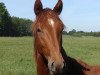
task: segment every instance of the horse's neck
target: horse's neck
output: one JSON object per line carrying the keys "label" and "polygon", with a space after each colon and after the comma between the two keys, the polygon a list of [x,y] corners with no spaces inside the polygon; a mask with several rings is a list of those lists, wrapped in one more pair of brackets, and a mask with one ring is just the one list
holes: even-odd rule
{"label": "horse's neck", "polygon": [[[85,68],[89,68],[88,69],[92,67],[83,61],[78,59],[78,60],[70,57],[68,56],[67,55],[64,49],[63,48],[62,46],[62,51],[61,52],[63,57],[67,64],[69,60],[69,63],[71,63],[74,65],[75,64],[76,66],[76,64],[81,66]],[[72,62],[73,62],[74,63],[72,63]]]}
{"label": "horse's neck", "polygon": [[68,56],[67,55],[64,49],[62,47],[62,52],[61,50],[62,54],[62,55],[66,63],[66,68],[69,68],[67,69],[66,70],[64,75],[67,75],[65,74],[70,75],[84,75],[84,71],[86,71],[90,69],[90,66],[84,62],[80,60],[77,60]]}
{"label": "horse's neck", "polygon": [[91,66],[81,60],[77,60],[73,58],[69,57],[68,58],[70,65],[74,65],[79,67],[80,69],[84,70],[88,70],[92,67]]}
{"label": "horse's neck", "polygon": [[37,75],[50,75],[49,71],[44,61],[42,56],[39,54],[38,53],[36,58],[37,64]]}

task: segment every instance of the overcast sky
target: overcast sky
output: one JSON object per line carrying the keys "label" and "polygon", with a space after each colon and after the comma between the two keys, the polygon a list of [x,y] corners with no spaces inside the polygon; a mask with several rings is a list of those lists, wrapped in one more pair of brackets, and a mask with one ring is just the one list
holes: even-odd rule
{"label": "overcast sky", "polygon": [[[66,26],[68,31],[74,29],[78,30],[78,31],[82,30],[83,31],[100,31],[100,0],[62,0],[64,4],[63,10],[60,16],[60,17]],[[4,2],[6,7],[8,10],[11,16],[14,16],[24,18],[28,18],[32,20],[36,19],[35,18],[34,12],[33,9],[35,0],[0,0],[0,2]],[[44,8],[49,7],[53,9],[53,8],[57,2],[59,0],[41,0],[43,4]]]}

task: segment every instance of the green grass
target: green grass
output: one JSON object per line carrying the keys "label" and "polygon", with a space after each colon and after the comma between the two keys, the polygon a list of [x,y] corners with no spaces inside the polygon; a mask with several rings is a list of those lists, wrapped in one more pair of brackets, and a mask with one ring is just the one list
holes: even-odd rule
{"label": "green grass", "polygon": [[[36,75],[36,68],[35,63],[33,57],[34,59],[33,52],[34,52],[33,47],[33,41],[32,37],[12,37],[14,38],[10,37],[0,37],[0,75]],[[63,45],[65,49],[67,54],[72,57],[81,59],[88,63],[92,65],[100,64],[100,38],[98,37],[77,37],[63,36]]]}
{"label": "green grass", "polygon": [[100,37],[76,37],[64,36],[63,41],[63,46],[65,49],[67,54],[72,57],[84,60],[86,62],[92,65],[100,64]]}
{"label": "green grass", "polygon": [[20,37],[15,38],[5,37],[1,37],[0,40],[0,75],[35,75],[36,72],[35,65],[33,57],[33,41],[31,37],[22,37],[18,38]]}

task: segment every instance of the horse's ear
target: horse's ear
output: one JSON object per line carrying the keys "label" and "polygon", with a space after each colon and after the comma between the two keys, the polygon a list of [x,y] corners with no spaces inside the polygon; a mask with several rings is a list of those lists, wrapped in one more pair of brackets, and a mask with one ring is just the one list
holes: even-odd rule
{"label": "horse's ear", "polygon": [[61,11],[62,11],[63,5],[62,0],[59,0],[55,7],[54,7],[53,11],[54,11],[60,15]]}
{"label": "horse's ear", "polygon": [[38,15],[43,9],[43,8],[42,4],[40,0],[36,0],[35,2],[34,9],[35,14]]}

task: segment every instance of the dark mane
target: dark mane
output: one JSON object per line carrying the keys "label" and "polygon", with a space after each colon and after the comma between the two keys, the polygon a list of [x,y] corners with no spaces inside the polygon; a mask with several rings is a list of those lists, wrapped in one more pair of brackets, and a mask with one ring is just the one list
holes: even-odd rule
{"label": "dark mane", "polygon": [[67,64],[64,71],[62,75],[67,75],[65,74],[70,75],[75,75],[73,74],[78,75],[84,75],[84,71],[83,73],[84,69],[86,71],[90,71],[90,66],[82,61],[81,60],[77,60],[69,56],[68,57],[65,51],[62,46],[62,51],[61,52],[66,63]]}

